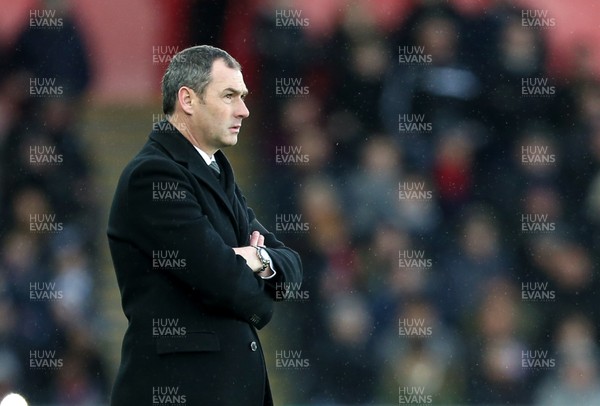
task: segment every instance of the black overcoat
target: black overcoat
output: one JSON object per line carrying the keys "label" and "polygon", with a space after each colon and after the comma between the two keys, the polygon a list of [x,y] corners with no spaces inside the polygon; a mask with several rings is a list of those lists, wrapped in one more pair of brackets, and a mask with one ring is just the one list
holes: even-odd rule
{"label": "black overcoat", "polygon": [[[211,405],[268,405],[272,402],[262,349],[256,330],[266,325],[271,318],[277,290],[301,282],[302,266],[298,254],[279,241],[257,221],[236,184],[231,166],[223,153],[218,151],[215,157],[221,169],[220,181],[188,140],[164,120],[155,127],[141,151],[125,168],[118,183],[109,218],[108,239],[128,326],[123,340],[120,366],[111,396],[111,406],[123,406],[164,404]],[[277,273],[273,279],[265,280],[254,274],[241,256],[235,254],[231,247],[248,246],[250,233],[256,229],[261,232]]]}

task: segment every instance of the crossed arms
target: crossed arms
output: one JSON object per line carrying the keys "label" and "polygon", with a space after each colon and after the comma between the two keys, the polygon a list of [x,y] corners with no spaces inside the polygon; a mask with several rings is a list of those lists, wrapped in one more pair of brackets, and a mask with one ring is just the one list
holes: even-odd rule
{"label": "crossed arms", "polygon": [[[271,319],[276,289],[282,289],[287,283],[300,283],[302,276],[302,266],[298,254],[286,246],[256,220],[252,210],[247,208],[247,217],[251,233],[246,246],[234,247],[228,245],[209,219],[209,212],[218,208],[206,207],[206,198],[193,185],[195,181],[191,173],[171,160],[157,158],[140,161],[126,170],[118,186],[119,204],[123,214],[120,218],[127,222],[128,240],[135,241],[135,245],[151,258],[154,251],[159,250],[175,251],[179,257],[186,259],[187,265],[185,269],[163,270],[192,290],[202,304],[228,311],[232,316],[247,321],[260,329]],[[152,202],[152,191],[154,182],[168,182],[176,186],[185,198],[176,201]],[[259,275],[253,272],[262,266],[253,245],[264,246],[272,260],[273,267],[278,271],[272,279],[262,279],[271,275],[272,269],[268,269]]]}

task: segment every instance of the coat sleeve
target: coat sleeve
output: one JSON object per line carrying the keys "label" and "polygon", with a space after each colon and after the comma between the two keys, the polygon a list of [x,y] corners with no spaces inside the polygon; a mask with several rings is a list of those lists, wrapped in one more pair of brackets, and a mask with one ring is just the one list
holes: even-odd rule
{"label": "coat sleeve", "polygon": [[277,239],[275,235],[266,229],[257,219],[252,209],[248,207],[248,217],[250,224],[250,232],[259,231],[265,238],[265,246],[268,253],[272,260],[277,273],[273,278],[264,280],[266,290],[273,299],[278,300],[282,300],[286,296],[283,294],[289,290],[299,290],[301,285],[303,271],[301,259],[297,252],[288,247],[282,242]]}
{"label": "coat sleeve", "polygon": [[[144,160],[131,170],[126,187],[126,208],[130,226],[132,230],[131,237],[150,259],[159,251],[173,252],[186,261],[186,269],[162,269],[158,272],[167,272],[192,290],[203,304],[231,313],[235,316],[252,324],[259,329],[268,323],[272,315],[273,300],[266,291],[263,280],[252,272],[243,257],[236,255],[232,248],[225,243],[209,221],[193,192],[189,178],[179,166],[171,161],[157,158]],[[155,189],[161,184],[177,190],[177,199],[155,201]]]}

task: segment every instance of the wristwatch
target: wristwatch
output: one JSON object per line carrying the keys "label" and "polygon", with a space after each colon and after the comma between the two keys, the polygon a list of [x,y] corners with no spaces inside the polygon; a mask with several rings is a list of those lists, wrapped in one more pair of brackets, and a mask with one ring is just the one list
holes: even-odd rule
{"label": "wristwatch", "polygon": [[254,246],[257,252],[257,255],[262,264],[262,268],[258,269],[255,273],[259,273],[263,271],[264,271],[270,267],[270,259],[269,259],[265,249],[261,247],[257,246]]}

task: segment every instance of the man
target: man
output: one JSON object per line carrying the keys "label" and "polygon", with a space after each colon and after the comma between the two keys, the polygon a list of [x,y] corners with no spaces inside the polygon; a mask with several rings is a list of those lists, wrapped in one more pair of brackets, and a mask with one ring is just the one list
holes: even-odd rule
{"label": "man", "polygon": [[182,51],[174,56],[163,78],[163,110],[168,119],[156,125],[144,147],[124,170],[117,187],[109,219],[108,238],[122,298],[122,306],[129,323],[123,342],[121,363],[112,395],[111,405],[120,406],[163,404],[214,405],[270,405],[272,401],[261,346],[255,330],[266,326],[272,315],[273,301],[284,285],[301,281],[302,268],[299,255],[279,241],[257,221],[235,182],[232,169],[221,149],[236,144],[243,119],[250,115],[244,101],[247,92],[239,63],[223,50],[208,46],[196,46]]}

